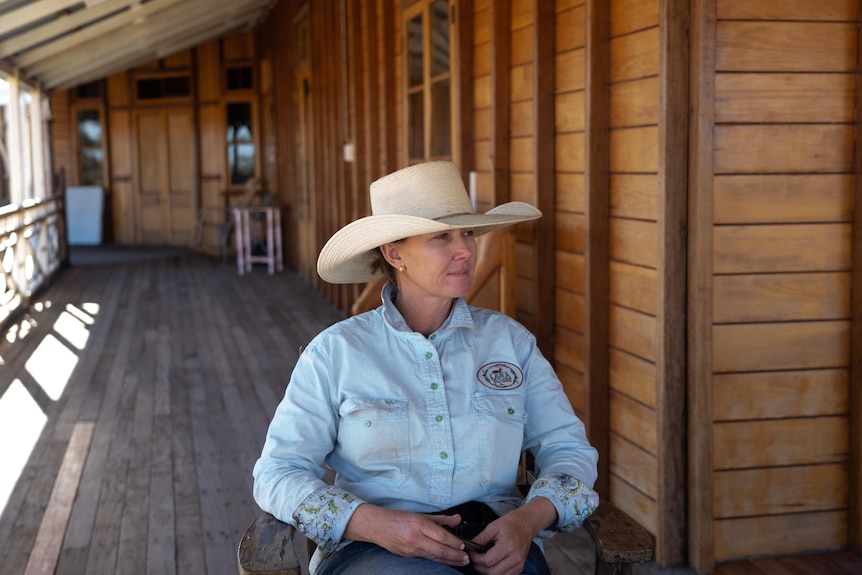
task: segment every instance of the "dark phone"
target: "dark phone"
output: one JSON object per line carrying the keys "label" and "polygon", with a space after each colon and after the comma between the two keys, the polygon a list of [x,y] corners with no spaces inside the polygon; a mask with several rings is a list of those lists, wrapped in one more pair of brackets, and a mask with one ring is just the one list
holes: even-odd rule
{"label": "dark phone", "polygon": [[464,544],[466,550],[479,553],[485,553],[493,546],[493,542],[487,546],[480,545],[471,540],[480,533],[488,525],[485,523],[462,523],[452,528],[447,529],[458,537]]}

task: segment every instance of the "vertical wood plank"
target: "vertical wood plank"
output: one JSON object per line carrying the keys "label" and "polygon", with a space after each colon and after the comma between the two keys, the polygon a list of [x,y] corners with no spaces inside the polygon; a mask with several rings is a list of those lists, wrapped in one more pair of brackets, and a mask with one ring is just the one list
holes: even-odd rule
{"label": "vertical wood plank", "polygon": [[689,52],[677,47],[685,44],[689,22],[689,0],[666,0],[660,3],[659,159],[658,252],[656,336],[657,346],[656,360],[658,445],[658,524],[656,559],[661,565],[681,564],[685,559],[686,499],[685,413],[686,287],[686,236],[688,129]]}
{"label": "vertical wood plank", "polygon": [[553,216],[556,205],[555,176],[555,56],[555,6],[553,2],[536,1],[533,5],[535,12],[533,19],[534,41],[534,92],[533,96],[534,122],[533,135],[536,149],[534,172],[537,206],[546,216],[537,221],[533,246],[534,257],[532,262],[535,287],[533,291],[534,329],[538,345],[549,361],[554,362],[556,320],[555,220]]}
{"label": "vertical wood plank", "polygon": [[584,370],[589,439],[599,453],[597,491],[604,497],[609,497],[609,423],[610,419],[609,396],[609,267],[610,263],[609,192],[610,147],[609,142],[610,93],[610,4],[604,0],[590,0],[587,4],[587,41],[586,90],[585,211],[586,215],[585,278],[586,317],[585,322],[585,366]]}
{"label": "vertical wood plank", "polygon": [[491,106],[492,122],[491,149],[493,168],[493,188],[494,192],[493,205],[499,205],[510,200],[509,166],[509,136],[508,132],[510,111],[510,26],[511,0],[500,0],[494,2],[491,9],[492,15],[492,102]]}
{"label": "vertical wood plank", "polygon": [[453,48],[453,53],[457,55],[455,60],[457,68],[451,73],[456,86],[455,100],[453,108],[455,114],[456,148],[453,152],[453,160],[460,166],[462,178],[467,182],[469,181],[469,172],[477,167],[475,163],[473,140],[475,136],[473,106],[473,0],[452,0],[456,11],[456,42]]}
{"label": "vertical wood plank", "polygon": [[690,189],[688,209],[688,294],[687,298],[688,326],[688,402],[688,532],[689,564],[700,572],[711,572],[714,565],[713,523],[712,430],[713,413],[712,398],[712,321],[713,185],[715,42],[715,0],[695,0],[691,5],[691,60],[690,65],[691,109],[689,175]]}
{"label": "vertical wood plank", "polygon": [[[853,231],[853,271],[851,293],[851,359],[849,404],[850,424],[849,477],[848,542],[849,548],[857,553],[862,553],[862,347],[862,278],[862,200],[862,146],[859,142],[862,135],[862,120],[859,113],[862,108],[862,69],[857,66],[856,83],[856,130],[855,165]],[[857,62],[862,62],[862,33],[857,38]],[[857,17],[862,23],[862,11]]]}
{"label": "vertical wood plank", "polygon": [[384,124],[384,151],[382,173],[385,174],[394,171],[398,164],[397,155],[397,105],[396,64],[397,60],[395,36],[396,30],[394,19],[396,14],[396,0],[382,0],[382,14],[381,23],[383,32],[384,84],[384,89],[381,100],[385,111]]}

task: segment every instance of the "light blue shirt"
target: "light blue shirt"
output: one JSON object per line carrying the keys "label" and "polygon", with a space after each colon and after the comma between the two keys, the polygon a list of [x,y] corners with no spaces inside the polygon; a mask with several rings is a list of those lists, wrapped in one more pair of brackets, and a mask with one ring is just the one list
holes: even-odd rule
{"label": "light blue shirt", "polygon": [[[430,337],[411,331],[393,303],[394,288],[386,284],[381,308],[339,322],[318,335],[303,351],[271,423],[261,455],[254,468],[254,497],[262,509],[293,525],[325,550],[335,550],[350,542],[341,539],[353,511],[363,502],[417,512],[436,512],[469,501],[482,501],[501,516],[525,502],[517,486],[520,453],[526,449],[534,454],[537,478],[526,499],[544,496],[556,507],[558,523],[542,537],[575,529],[598,505],[598,495],[591,489],[597,476],[597,452],[587,441],[583,423],[576,417],[549,362],[539,353],[534,336],[520,324],[499,312],[468,306],[463,299],[456,299],[447,321]],[[334,486],[323,482],[323,462],[336,472]]]}

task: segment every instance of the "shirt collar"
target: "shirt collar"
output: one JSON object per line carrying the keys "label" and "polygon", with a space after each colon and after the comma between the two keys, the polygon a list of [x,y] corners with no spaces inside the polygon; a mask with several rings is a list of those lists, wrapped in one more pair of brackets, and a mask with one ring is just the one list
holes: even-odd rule
{"label": "shirt collar", "polygon": [[[382,291],[382,296],[383,314],[388,324],[398,331],[412,333],[412,331],[395,305],[394,301],[397,294],[397,290],[391,283],[387,282]],[[439,333],[447,329],[466,328],[472,328],[474,324],[472,314],[469,306],[466,302],[463,297],[456,298],[449,315],[442,325],[436,332]]]}

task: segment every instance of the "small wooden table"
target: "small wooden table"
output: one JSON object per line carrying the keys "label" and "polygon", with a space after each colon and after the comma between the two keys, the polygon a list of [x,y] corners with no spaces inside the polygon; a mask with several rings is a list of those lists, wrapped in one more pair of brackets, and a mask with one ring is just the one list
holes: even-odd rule
{"label": "small wooden table", "polygon": [[[253,263],[268,263],[268,271],[270,275],[277,271],[283,271],[282,235],[281,226],[281,206],[238,206],[232,208],[235,225],[235,230],[237,253],[237,265],[239,276],[251,271]],[[262,255],[252,255],[252,235],[251,230],[252,224],[253,216],[263,216],[260,221],[265,225],[266,243],[266,253]]]}

